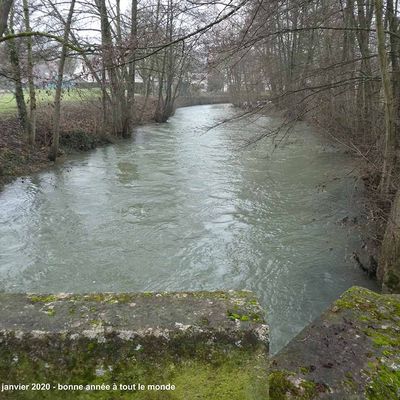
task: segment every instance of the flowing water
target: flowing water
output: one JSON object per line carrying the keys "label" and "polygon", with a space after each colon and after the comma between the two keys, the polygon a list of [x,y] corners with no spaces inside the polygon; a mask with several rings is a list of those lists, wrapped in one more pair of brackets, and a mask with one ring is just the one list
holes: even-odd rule
{"label": "flowing water", "polygon": [[342,151],[326,143],[305,124],[298,124],[290,136],[277,147],[272,140],[265,140],[254,146],[243,148],[243,143],[266,128],[276,127],[280,120],[267,117],[236,120],[207,129],[221,120],[236,115],[229,104],[180,108],[168,123],[147,125],[137,129],[132,139],[72,157],[63,164],[8,185],[0,194],[0,291],[58,292],[133,291],[238,289],[247,288],[256,292],[267,311],[272,337],[272,353],[276,351],[313,319],[334,299],[353,284],[375,288],[373,283],[350,260],[351,252],[360,246],[359,233],[352,224],[341,223],[341,219],[360,215],[361,196],[351,159]]}

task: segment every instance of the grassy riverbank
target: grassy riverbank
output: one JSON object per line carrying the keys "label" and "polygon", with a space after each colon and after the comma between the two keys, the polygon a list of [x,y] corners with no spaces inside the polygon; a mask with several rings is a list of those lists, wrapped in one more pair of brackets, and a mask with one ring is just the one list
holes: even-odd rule
{"label": "grassy riverbank", "polygon": [[[100,99],[101,94],[99,89],[68,89],[63,92],[62,100],[64,103],[73,104],[85,102],[89,101],[94,102]],[[17,106],[14,93],[10,92],[0,93],[0,117],[8,116],[11,117],[15,115],[17,111]],[[36,99],[39,107],[47,106],[51,107],[54,101],[55,89],[36,89]],[[28,92],[25,92],[25,101],[29,102],[29,96]]]}

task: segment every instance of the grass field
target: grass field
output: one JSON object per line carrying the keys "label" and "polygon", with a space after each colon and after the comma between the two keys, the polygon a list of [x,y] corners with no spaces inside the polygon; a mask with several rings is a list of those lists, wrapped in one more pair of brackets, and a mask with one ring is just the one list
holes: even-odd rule
{"label": "grass field", "polygon": [[[62,101],[67,102],[78,102],[83,101],[94,100],[100,96],[100,89],[68,89],[63,92],[62,97]],[[0,114],[16,114],[17,108],[14,94],[10,92],[0,93]],[[55,90],[51,89],[37,89],[36,91],[37,105],[50,105],[53,103],[54,99]],[[28,104],[29,101],[29,96],[28,92],[25,92],[25,97]]]}

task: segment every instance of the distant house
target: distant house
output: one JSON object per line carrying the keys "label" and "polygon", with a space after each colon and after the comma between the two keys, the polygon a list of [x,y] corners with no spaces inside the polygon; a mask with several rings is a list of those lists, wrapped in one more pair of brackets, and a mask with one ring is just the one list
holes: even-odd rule
{"label": "distant house", "polygon": [[[56,85],[57,78],[58,72],[58,62],[54,61],[48,61],[35,64],[33,68],[34,81],[35,85],[39,88],[46,89],[54,89]],[[76,86],[75,77],[70,73],[64,74],[63,85],[64,88],[70,88]]]}
{"label": "distant house", "polygon": [[[76,82],[81,83],[95,84],[96,82],[95,76],[91,72],[83,60],[77,60],[77,64],[74,73],[74,75]],[[101,59],[95,55],[91,60],[93,68],[96,73],[100,70],[101,66]],[[141,90],[143,86],[143,80],[141,76],[136,72],[135,77],[136,90]]]}

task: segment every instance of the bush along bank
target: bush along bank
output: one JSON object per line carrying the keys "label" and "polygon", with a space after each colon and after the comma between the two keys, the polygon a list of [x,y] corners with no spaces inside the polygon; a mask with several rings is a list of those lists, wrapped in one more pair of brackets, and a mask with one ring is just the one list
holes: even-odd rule
{"label": "bush along bank", "polygon": [[[38,109],[36,145],[29,145],[17,117],[13,115],[0,115],[0,187],[16,178],[28,175],[44,169],[54,164],[48,157],[52,139],[52,113],[51,108],[44,106]],[[58,154],[61,162],[71,153],[91,150],[101,145],[113,143],[122,137],[111,134],[111,130],[106,127],[102,126],[100,113],[96,103],[69,103],[63,105],[60,126],[60,149]],[[141,112],[141,120],[136,121],[135,125],[154,121],[155,101],[148,101],[145,112]]]}

